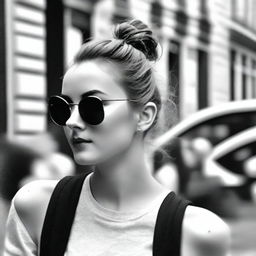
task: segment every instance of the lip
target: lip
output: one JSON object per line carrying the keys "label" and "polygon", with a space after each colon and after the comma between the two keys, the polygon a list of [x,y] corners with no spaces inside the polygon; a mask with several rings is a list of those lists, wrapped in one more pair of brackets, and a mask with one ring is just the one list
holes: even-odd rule
{"label": "lip", "polygon": [[92,143],[92,141],[88,139],[84,139],[79,137],[73,137],[71,140],[72,144],[77,145],[77,144],[86,143]]}

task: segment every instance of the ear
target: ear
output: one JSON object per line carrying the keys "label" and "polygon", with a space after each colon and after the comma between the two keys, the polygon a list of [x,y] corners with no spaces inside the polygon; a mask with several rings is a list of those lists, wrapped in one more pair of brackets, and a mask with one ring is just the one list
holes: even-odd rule
{"label": "ear", "polygon": [[144,105],[142,109],[140,110],[139,115],[139,119],[137,125],[137,130],[141,132],[144,132],[149,129],[152,125],[156,117],[157,113],[157,108],[156,104],[152,102],[148,102],[148,103]]}

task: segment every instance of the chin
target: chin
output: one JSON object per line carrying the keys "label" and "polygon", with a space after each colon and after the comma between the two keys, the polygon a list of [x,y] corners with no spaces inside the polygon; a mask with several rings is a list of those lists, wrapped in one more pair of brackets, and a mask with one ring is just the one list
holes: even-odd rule
{"label": "chin", "polygon": [[99,163],[100,162],[99,159],[92,156],[86,156],[82,154],[74,154],[74,159],[77,164],[82,165],[95,165]]}

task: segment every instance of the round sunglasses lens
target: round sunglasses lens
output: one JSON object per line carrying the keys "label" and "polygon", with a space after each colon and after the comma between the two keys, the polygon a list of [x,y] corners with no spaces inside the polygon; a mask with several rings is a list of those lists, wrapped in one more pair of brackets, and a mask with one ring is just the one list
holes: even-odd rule
{"label": "round sunglasses lens", "polygon": [[59,125],[63,126],[66,125],[66,121],[69,119],[70,115],[70,110],[69,106],[66,102],[65,100],[60,97],[59,97],[54,96],[50,98],[48,107],[50,116],[53,122],[54,122]]}
{"label": "round sunglasses lens", "polygon": [[103,105],[101,100],[95,97],[89,97],[82,99],[79,104],[79,111],[81,116],[83,120],[89,124],[93,125],[97,125],[101,123],[103,121],[104,117],[104,112]]}

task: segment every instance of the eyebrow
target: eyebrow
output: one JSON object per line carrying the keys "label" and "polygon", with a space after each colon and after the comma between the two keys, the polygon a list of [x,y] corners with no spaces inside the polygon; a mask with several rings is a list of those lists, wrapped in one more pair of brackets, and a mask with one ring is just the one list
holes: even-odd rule
{"label": "eyebrow", "polygon": [[93,90],[86,92],[81,95],[81,98],[83,98],[87,96],[98,94],[98,93],[101,94],[107,95],[107,94],[99,90]]}

